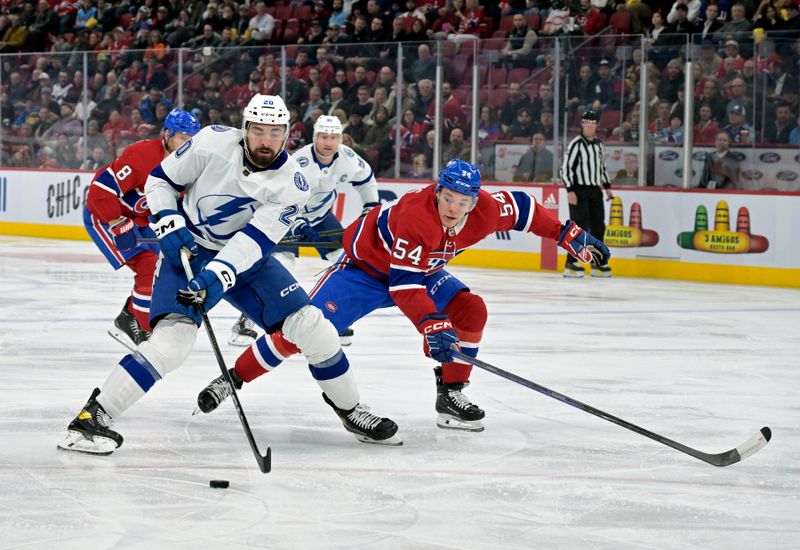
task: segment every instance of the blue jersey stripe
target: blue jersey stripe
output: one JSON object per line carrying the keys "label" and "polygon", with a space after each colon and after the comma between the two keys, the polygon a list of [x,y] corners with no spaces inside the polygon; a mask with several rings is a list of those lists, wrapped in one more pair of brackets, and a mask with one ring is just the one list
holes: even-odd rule
{"label": "blue jersey stripe", "polygon": [[389,228],[389,217],[392,206],[382,211],[379,215],[377,221],[377,227],[382,238],[390,250],[393,248],[393,236]]}
{"label": "blue jersey stripe", "polygon": [[511,195],[517,206],[519,214],[518,219],[513,229],[519,231],[525,230],[532,205],[531,197],[527,193],[512,190]]}
{"label": "blue jersey stripe", "polygon": [[185,185],[174,182],[164,171],[160,163],[151,171],[150,175],[166,182],[177,191],[181,192],[184,191]]}
{"label": "blue jersey stripe", "polygon": [[247,224],[241,231],[257,243],[261,250],[264,257],[268,256],[276,244],[272,241],[261,231],[251,224]]}
{"label": "blue jersey stripe", "polygon": [[119,194],[121,194],[121,191],[117,182],[113,175],[107,170],[103,170],[95,179],[96,181],[100,183]]}
{"label": "blue jersey stripe", "polygon": [[320,363],[313,365],[309,364],[309,369],[312,375],[315,380],[330,380],[341,376],[347,372],[349,368],[349,362],[343,352],[340,349],[332,358]]}
{"label": "blue jersey stripe", "polygon": [[359,181],[351,181],[350,183],[354,186],[359,186],[367,182],[374,177],[372,170],[370,170],[370,173],[367,178],[364,179]]}
{"label": "blue jersey stripe", "polygon": [[129,354],[123,357],[119,363],[141,388],[145,393],[162,377],[148,360],[141,354],[137,352],[135,357]]}
{"label": "blue jersey stripe", "polygon": [[270,349],[267,343],[267,337],[258,338],[256,341],[256,346],[260,355],[270,366],[275,367],[281,364],[282,360],[275,355]]}
{"label": "blue jersey stripe", "polygon": [[424,285],[424,279],[427,273],[418,271],[414,272],[400,269],[390,268],[389,278],[391,286],[414,285]]}

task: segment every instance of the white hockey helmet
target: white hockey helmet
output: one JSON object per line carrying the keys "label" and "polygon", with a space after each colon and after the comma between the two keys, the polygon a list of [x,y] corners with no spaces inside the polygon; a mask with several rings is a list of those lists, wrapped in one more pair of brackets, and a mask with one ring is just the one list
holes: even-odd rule
{"label": "white hockey helmet", "polygon": [[242,129],[245,136],[249,123],[265,124],[270,125],[281,125],[285,126],[285,135],[281,148],[282,152],[285,148],[288,139],[290,126],[290,114],[283,100],[280,96],[274,95],[256,94],[251,99],[245,108],[242,114]]}
{"label": "white hockey helmet", "polygon": [[343,133],[343,128],[341,122],[337,116],[320,115],[314,125],[313,133],[314,137],[319,134],[329,134],[341,136]]}

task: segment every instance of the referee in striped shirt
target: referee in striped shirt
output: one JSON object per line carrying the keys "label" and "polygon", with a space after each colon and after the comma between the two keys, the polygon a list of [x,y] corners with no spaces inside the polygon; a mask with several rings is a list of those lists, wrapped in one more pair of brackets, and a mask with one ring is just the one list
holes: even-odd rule
{"label": "referee in striped shirt", "polygon": [[[596,111],[588,110],[583,113],[581,123],[581,134],[573,139],[568,146],[561,170],[561,178],[567,189],[567,195],[570,217],[575,223],[599,239],[603,240],[605,229],[605,213],[602,186],[609,200],[613,197],[610,188],[610,181],[604,159],[604,148],[596,136],[600,114]],[[564,277],[578,278],[584,276],[584,269],[572,256],[567,255]],[[591,275],[597,277],[611,277],[611,269],[604,259],[599,262],[593,261]]]}

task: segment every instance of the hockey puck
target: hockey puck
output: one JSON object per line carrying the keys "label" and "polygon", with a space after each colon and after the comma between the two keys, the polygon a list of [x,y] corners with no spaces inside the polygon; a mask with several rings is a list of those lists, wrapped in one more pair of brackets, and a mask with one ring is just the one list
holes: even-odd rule
{"label": "hockey puck", "polygon": [[209,485],[212,488],[228,488],[229,486],[229,481],[227,480],[210,480]]}

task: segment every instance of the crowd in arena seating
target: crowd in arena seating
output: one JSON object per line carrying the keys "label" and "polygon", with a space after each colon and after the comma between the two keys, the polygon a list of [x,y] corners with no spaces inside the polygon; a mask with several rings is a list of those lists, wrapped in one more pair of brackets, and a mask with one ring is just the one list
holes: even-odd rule
{"label": "crowd in arena seating", "polygon": [[[338,116],[345,126],[345,140],[370,160],[377,174],[393,175],[395,154],[399,150],[402,176],[429,177],[433,162],[436,60],[442,56],[442,164],[455,157],[470,158],[472,63],[479,63],[478,156],[488,176],[492,174],[494,142],[530,143],[532,153],[553,142],[557,117],[561,133],[576,134],[583,110],[600,110],[602,139],[624,143],[682,143],[690,131],[696,145],[713,145],[719,132],[727,133],[733,146],[754,143],[798,145],[798,70],[800,59],[800,15],[794,0],[597,0],[514,0],[480,3],[476,0],[291,0],[275,1],[101,0],[17,2],[0,0],[0,52],[1,68],[2,166],[97,169],[135,140],[157,136],[164,118],[177,100],[208,124],[241,125],[241,109],[254,93],[283,93],[292,114],[289,149],[309,143],[314,120],[323,113]],[[690,57],[695,79],[693,121],[684,121],[684,70]],[[538,167],[538,160],[518,177],[540,181],[553,176],[551,168]],[[645,98],[640,97],[642,67],[648,65]],[[556,73],[556,39],[563,55]],[[287,73],[282,72],[281,46],[285,46]],[[647,115],[647,128],[640,124],[643,109]],[[398,67],[398,48],[402,49],[403,65]]]}

